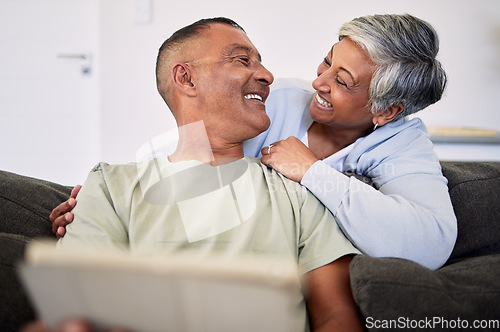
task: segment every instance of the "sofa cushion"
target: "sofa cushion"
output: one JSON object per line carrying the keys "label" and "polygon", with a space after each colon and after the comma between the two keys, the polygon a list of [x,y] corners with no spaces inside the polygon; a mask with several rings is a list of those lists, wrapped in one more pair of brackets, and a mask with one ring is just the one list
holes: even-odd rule
{"label": "sofa cushion", "polygon": [[23,256],[26,243],[33,238],[42,237],[54,238],[49,215],[53,208],[70,196],[71,188],[57,184],[4,171],[0,171],[0,331],[19,331],[21,326],[34,319],[34,312],[18,278],[17,271],[17,265]]}
{"label": "sofa cushion", "polygon": [[468,257],[500,253],[500,162],[441,162],[444,176],[449,180],[448,185],[451,199],[457,219],[458,227],[458,235],[455,247],[448,262],[449,263]]}
{"label": "sofa cushion", "polygon": [[4,171],[0,171],[0,233],[7,233],[23,235],[31,238],[44,236],[53,237],[49,216],[53,208],[68,198],[72,188],[46,181],[32,178]]}
{"label": "sofa cushion", "polygon": [[34,311],[22,286],[17,274],[17,265],[24,255],[25,244],[31,239],[25,236],[5,233],[0,233],[0,331],[19,331],[22,326],[28,322],[34,320],[35,316]]}
{"label": "sofa cushion", "polygon": [[[356,256],[350,264],[351,284],[355,300],[369,329],[378,329],[392,320],[403,324],[409,320],[416,322],[437,319],[445,319],[454,324],[458,319],[467,321],[471,326],[474,320],[497,320],[500,316],[500,254],[473,258],[446,266],[436,271],[430,270],[414,262],[395,258],[373,258],[366,256]],[[437,325],[436,330],[447,330],[441,325]],[[404,326],[399,325],[390,329],[397,330]],[[424,326],[426,330],[430,330],[429,326]]]}

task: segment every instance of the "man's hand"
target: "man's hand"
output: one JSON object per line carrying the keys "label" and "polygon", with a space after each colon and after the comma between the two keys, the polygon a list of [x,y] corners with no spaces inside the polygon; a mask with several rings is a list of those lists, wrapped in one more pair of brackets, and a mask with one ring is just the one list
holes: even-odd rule
{"label": "man's hand", "polygon": [[[98,329],[94,329],[92,325],[86,321],[81,319],[68,319],[59,325],[56,329],[52,331],[45,326],[42,321],[38,320],[28,324],[20,332],[96,332]],[[105,331],[109,332],[127,332],[128,330],[120,328],[113,328]]]}
{"label": "man's hand", "polygon": [[[82,320],[75,320],[77,319],[71,320],[71,319],[64,322],[57,327],[54,331],[57,332],[93,332],[95,331],[90,324]],[[42,321],[38,320],[31,323],[25,326],[20,332],[52,332],[44,325]]]}
{"label": "man's hand", "polygon": [[76,197],[82,186],[77,184],[73,189],[68,200],[62,203],[55,208],[51,213],[49,217],[52,224],[52,230],[56,237],[60,238],[64,236],[66,232],[66,226],[73,221],[73,215],[71,212],[76,204]]}

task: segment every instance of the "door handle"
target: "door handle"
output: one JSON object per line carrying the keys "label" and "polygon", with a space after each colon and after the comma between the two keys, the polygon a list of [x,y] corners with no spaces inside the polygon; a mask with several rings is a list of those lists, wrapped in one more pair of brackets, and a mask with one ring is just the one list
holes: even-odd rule
{"label": "door handle", "polygon": [[91,54],[79,53],[73,53],[75,54],[69,53],[62,53],[57,55],[58,58],[72,59],[91,60],[92,57]]}
{"label": "door handle", "polygon": [[59,53],[61,54],[57,54],[57,58],[64,59],[68,59],[81,60],[82,62],[81,70],[82,74],[87,76],[91,75],[92,69],[92,54],[90,53]]}

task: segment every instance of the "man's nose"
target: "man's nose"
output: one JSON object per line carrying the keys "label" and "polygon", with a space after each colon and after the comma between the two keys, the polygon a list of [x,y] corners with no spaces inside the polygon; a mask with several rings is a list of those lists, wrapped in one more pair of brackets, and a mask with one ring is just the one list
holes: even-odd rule
{"label": "man's nose", "polygon": [[264,65],[260,64],[259,63],[259,67],[257,71],[256,72],[257,79],[263,83],[267,85],[271,85],[272,84],[274,80],[274,76],[273,75]]}

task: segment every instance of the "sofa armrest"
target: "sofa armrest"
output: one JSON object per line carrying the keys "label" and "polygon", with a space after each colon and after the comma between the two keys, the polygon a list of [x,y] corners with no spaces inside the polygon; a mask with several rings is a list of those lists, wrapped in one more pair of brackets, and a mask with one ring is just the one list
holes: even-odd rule
{"label": "sofa armrest", "polygon": [[[420,321],[431,320],[435,317],[449,321],[466,320],[472,325],[474,320],[497,320],[500,316],[500,254],[471,258],[455,264],[451,264],[436,271],[430,270],[416,263],[402,259],[390,258],[374,258],[366,256],[356,256],[350,264],[351,284],[355,300],[366,323],[368,329],[376,329],[375,323],[382,323],[390,321],[409,320]],[[446,329],[439,325],[435,329],[440,330]]]}
{"label": "sofa armrest", "polygon": [[68,199],[72,188],[43,180],[28,177],[0,170],[0,233],[16,234],[26,236],[31,238],[40,237],[54,237],[49,216],[53,208],[62,202]]}
{"label": "sofa armrest", "polygon": [[500,162],[441,162],[444,176],[448,179],[448,185],[450,196],[458,223],[458,235],[454,249],[447,264],[466,258],[492,254],[500,254]]}

